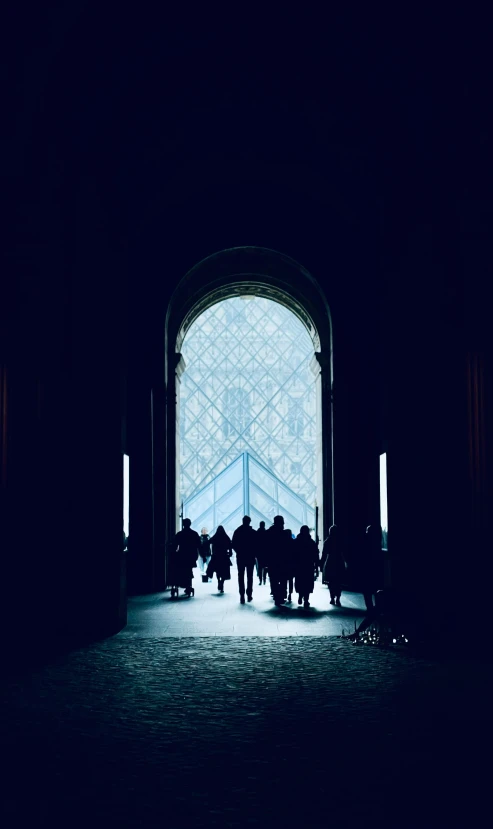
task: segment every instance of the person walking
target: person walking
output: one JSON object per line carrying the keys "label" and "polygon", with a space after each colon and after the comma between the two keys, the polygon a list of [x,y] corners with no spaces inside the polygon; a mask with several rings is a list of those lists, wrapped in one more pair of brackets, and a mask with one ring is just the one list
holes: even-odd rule
{"label": "person walking", "polygon": [[260,521],[258,531],[257,529],[256,544],[256,558],[257,576],[259,580],[259,586],[266,583],[267,568],[266,563],[266,534],[265,521]]}
{"label": "person walking", "polygon": [[201,530],[200,539],[201,545],[199,563],[199,567],[202,574],[203,580],[207,579],[206,574],[211,555],[210,538],[207,532],[207,528],[203,527]]}
{"label": "person walking", "polygon": [[276,606],[281,606],[286,597],[286,579],[285,575],[286,571],[284,559],[286,548],[286,534],[284,530],[284,518],[280,515],[274,517],[273,525],[267,531],[267,564],[269,573],[271,588],[271,595],[273,596]]}
{"label": "person walking", "polygon": [[295,537],[291,529],[285,529],[285,547],[282,560],[283,568],[283,575],[284,597],[287,602],[291,602],[294,585],[294,543]]}
{"label": "person walking", "polygon": [[240,602],[245,604],[245,570],[247,578],[246,593],[248,601],[252,601],[253,595],[253,572],[255,564],[256,554],[256,532],[251,526],[251,518],[245,515],[242,520],[242,525],[234,531],[232,541],[232,546],[236,553],[236,557],[238,573],[238,581],[240,597]]}
{"label": "person walking", "polygon": [[303,525],[294,543],[294,556],[295,588],[298,595],[298,605],[304,604],[304,609],[310,608],[309,598],[314,589],[315,578],[318,577],[319,563],[319,552],[316,543],[311,537],[308,525]]}
{"label": "person walking", "polygon": [[330,593],[330,603],[341,608],[341,602],[342,586],[345,574],[345,561],[340,546],[338,533],[336,525],[332,525],[329,530],[329,534],[324,544],[322,556],[322,582],[328,585]]}
{"label": "person walking", "polygon": [[374,605],[353,633],[345,637],[351,640],[357,640],[360,634],[373,625],[390,629],[392,636],[403,636],[416,639],[419,635],[419,623],[420,609],[415,597],[408,592],[391,588],[384,588],[376,592]]}
{"label": "person walking", "polygon": [[172,584],[176,591],[178,587],[183,587],[187,596],[193,595],[194,591],[192,586],[193,574],[193,568],[197,566],[197,561],[201,548],[201,544],[199,534],[195,531],[191,529],[191,521],[188,517],[183,520],[183,529],[176,534],[175,538],[172,568]]}
{"label": "person walking", "polygon": [[212,555],[207,568],[207,576],[211,579],[215,571],[217,577],[218,585],[218,591],[224,594],[224,581],[230,580],[231,576],[230,572],[232,551],[232,542],[221,524],[219,525],[215,533],[210,540],[210,544],[212,551]]}

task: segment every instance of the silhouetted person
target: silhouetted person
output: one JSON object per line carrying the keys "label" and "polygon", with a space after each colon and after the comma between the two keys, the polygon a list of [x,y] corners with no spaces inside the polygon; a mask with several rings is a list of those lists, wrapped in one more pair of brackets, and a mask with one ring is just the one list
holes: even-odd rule
{"label": "silhouetted person", "polygon": [[191,529],[191,520],[186,517],[183,521],[183,529],[176,534],[175,540],[172,571],[173,587],[184,587],[186,595],[191,595],[193,592],[192,584],[193,574],[193,568],[197,565],[197,561],[201,548],[200,538],[197,532]]}
{"label": "silhouetted person", "polygon": [[353,640],[373,624],[382,624],[389,628],[393,634],[398,635],[412,636],[416,634],[418,606],[415,600],[409,594],[390,588],[385,588],[376,592],[375,597],[375,603],[357,628],[355,633],[345,637]]}
{"label": "silhouetted person", "polygon": [[284,521],[283,516],[275,516],[273,525],[267,531],[267,561],[271,587],[271,592],[276,606],[281,606],[286,597],[286,572],[285,557],[287,545],[287,538],[284,528]]}
{"label": "silhouetted person", "polygon": [[200,569],[202,574],[206,574],[211,555],[210,538],[205,527],[201,529],[200,540],[201,544],[200,553]]}
{"label": "silhouetted person", "polygon": [[242,525],[234,531],[232,542],[232,546],[236,553],[237,566],[238,570],[238,583],[241,603],[245,603],[245,569],[247,576],[246,594],[249,602],[253,597],[253,572],[255,564],[256,554],[256,532],[251,526],[251,520],[249,516],[245,516],[242,520]]}
{"label": "silhouetted person", "polygon": [[207,575],[211,578],[215,571],[218,582],[218,589],[220,593],[224,593],[224,581],[228,580],[232,577],[230,573],[232,550],[232,544],[231,540],[225,531],[222,525],[220,525],[210,540],[210,544],[212,551],[212,555],[207,568]]}
{"label": "silhouetted person", "polygon": [[323,582],[329,585],[330,597],[330,603],[334,605],[341,606],[341,600],[342,586],[345,575],[345,561],[340,546],[339,537],[336,525],[332,525],[329,530],[329,534],[324,544],[322,556]]}
{"label": "silhouetted person", "polygon": [[295,538],[291,530],[292,529],[286,529],[285,547],[283,559],[284,573],[283,581],[284,589],[284,597],[289,602],[291,602],[294,585],[294,544]]}
{"label": "silhouetted person", "polygon": [[319,552],[316,543],[311,537],[309,527],[304,525],[300,528],[300,532],[293,543],[294,557],[295,587],[298,597],[298,604],[304,603],[305,608],[309,607],[309,598],[314,589],[315,576],[318,576],[319,560]]}
{"label": "silhouetted person", "polygon": [[377,524],[368,526],[365,533],[360,566],[360,576],[362,592],[367,610],[371,611],[374,606],[373,601],[373,597],[377,590],[382,587],[382,575],[381,571],[382,551],[381,546],[382,536],[381,527]]}
{"label": "silhouetted person", "polygon": [[256,537],[256,556],[257,576],[259,580],[259,586],[266,583],[267,568],[266,561],[266,534],[265,521],[260,521]]}

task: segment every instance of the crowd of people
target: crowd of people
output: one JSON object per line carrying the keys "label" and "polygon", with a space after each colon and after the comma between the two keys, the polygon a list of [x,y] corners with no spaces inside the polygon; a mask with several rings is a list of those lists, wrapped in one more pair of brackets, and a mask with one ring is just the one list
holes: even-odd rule
{"label": "crowd of people", "polygon": [[[308,526],[302,526],[297,536],[284,527],[284,519],[279,514],[267,530],[263,520],[256,531],[251,525],[251,517],[245,516],[231,538],[221,525],[210,538],[205,527],[200,535],[192,529],[190,519],[184,518],[182,530],[177,533],[171,560],[172,595],[176,595],[179,587],[184,588],[185,595],[193,595],[193,571],[198,562],[205,582],[216,576],[218,591],[223,594],[225,582],[231,579],[232,555],[236,553],[239,595],[241,604],[253,601],[254,572],[257,577],[259,586],[266,584],[268,576],[270,583],[271,595],[276,606],[291,602],[293,590],[298,594],[298,604],[309,609],[311,595],[320,572],[323,581],[329,588],[331,604],[341,607],[341,597],[346,571],[346,563],[341,547],[336,524],[330,528],[321,556],[317,544],[312,538]],[[360,570],[361,589],[368,611],[373,608],[373,598],[379,587],[376,562],[381,550],[381,529],[370,525],[366,531],[364,553]]]}

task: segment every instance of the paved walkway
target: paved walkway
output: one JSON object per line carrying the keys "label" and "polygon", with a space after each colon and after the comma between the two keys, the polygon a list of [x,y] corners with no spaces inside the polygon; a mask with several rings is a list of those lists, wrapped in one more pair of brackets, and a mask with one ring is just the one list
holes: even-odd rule
{"label": "paved walkway", "polygon": [[330,595],[327,587],[322,584],[321,578],[316,582],[310,608],[305,610],[297,605],[297,594],[293,592],[291,604],[278,608],[273,604],[268,583],[259,587],[258,578],[254,577],[253,602],[242,605],[239,601],[236,567],[232,567],[231,580],[225,583],[225,592],[221,595],[217,590],[216,578],[204,585],[197,567],[194,581],[195,597],[187,598],[181,589],[178,600],[171,600],[169,590],[163,593],[131,598],[128,605],[128,624],[122,634],[126,636],[339,636],[342,630],[354,630],[354,625],[364,617],[364,603],[361,594],[344,592],[342,599],[342,609],[330,605]]}
{"label": "paved walkway", "polygon": [[240,606],[235,581],[228,582],[225,595],[218,595],[215,583],[204,585],[196,579],[196,597],[170,601],[169,592],[130,600],[128,627],[116,636],[70,652],[54,654],[30,669],[14,670],[0,681],[0,741],[3,761],[0,782],[0,826],[4,829],[112,828],[123,829],[200,829],[211,826],[250,829],[288,825],[335,829],[374,827],[381,829],[435,829],[459,827],[482,829],[490,824],[489,752],[491,745],[491,673],[489,664],[467,662],[459,652],[454,660],[432,659],[406,652],[353,645],[335,635],[361,617],[361,596],[344,593],[342,610],[330,606],[328,590],[318,583],[308,612],[294,606],[275,609],[267,587],[254,587],[254,602]]}
{"label": "paved walkway", "polygon": [[3,829],[89,827],[128,829],[227,827],[234,829],[286,826],[321,828],[436,829],[458,827],[481,829],[490,825],[491,679],[485,667],[435,662],[401,653],[360,646],[332,637],[143,637],[120,634],[105,641],[56,658],[27,675],[0,680],[0,737],[3,761],[0,788],[0,825]]}

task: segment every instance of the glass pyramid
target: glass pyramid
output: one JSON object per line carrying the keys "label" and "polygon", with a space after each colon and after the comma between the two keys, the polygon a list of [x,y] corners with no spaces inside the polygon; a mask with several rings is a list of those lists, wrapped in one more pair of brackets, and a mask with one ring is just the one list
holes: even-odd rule
{"label": "glass pyramid", "polygon": [[266,528],[272,524],[275,515],[283,515],[286,528],[297,534],[302,524],[307,524],[311,530],[315,531],[315,510],[286,486],[267,468],[244,452],[215,478],[200,490],[185,501],[183,505],[183,516],[190,518],[194,529],[200,531],[204,526],[211,535],[221,523],[230,536],[241,523],[243,515],[250,515],[253,528],[257,528],[261,520],[266,521]]}
{"label": "glass pyramid", "polygon": [[220,480],[219,475],[245,454],[272,473],[273,478],[311,507],[316,498],[316,383],[310,365],[314,353],[312,341],[304,325],[291,311],[274,301],[259,297],[236,297],[218,303],[205,311],[191,326],[183,342],[182,351],[185,367],[180,386],[180,500],[188,503],[192,496],[207,492],[207,484]]}

